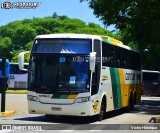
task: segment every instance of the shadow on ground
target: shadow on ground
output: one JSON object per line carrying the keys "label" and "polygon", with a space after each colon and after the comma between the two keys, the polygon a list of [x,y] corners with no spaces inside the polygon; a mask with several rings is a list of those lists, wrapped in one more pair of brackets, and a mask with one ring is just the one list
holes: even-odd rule
{"label": "shadow on ground", "polygon": [[[28,121],[43,122],[57,123],[66,124],[75,124],[73,125],[80,124],[89,124],[93,123],[97,121],[97,116],[89,117],[84,117],[68,116],[53,116],[51,120],[47,120],[44,115],[40,115],[42,116],[35,116],[29,117],[19,118],[13,119],[16,120]],[[127,111],[123,109],[119,109],[121,110],[112,111],[105,114],[104,120],[110,118],[120,115],[126,112]]]}
{"label": "shadow on ground", "polygon": [[156,115],[160,114],[160,100],[142,100],[140,104],[135,106],[135,111],[132,111],[136,113],[137,113],[137,112],[151,115]]}
{"label": "shadow on ground", "polygon": [[[70,124],[74,124],[72,125],[81,124],[86,124],[93,123],[97,121],[96,116],[92,117],[81,117],[65,116],[52,116],[54,117],[50,120],[46,120],[45,116],[43,115],[39,116],[37,116],[27,117],[15,119],[14,120],[30,121],[41,122],[48,122],[53,123]],[[152,100],[142,100],[140,104],[135,106],[135,110],[133,111],[130,112],[132,113],[141,113],[151,115],[156,115],[160,114],[160,101]],[[120,110],[110,111],[112,112],[107,112],[104,119],[107,119],[112,118],[116,116],[121,115],[125,113],[128,113],[126,109],[118,109]]]}

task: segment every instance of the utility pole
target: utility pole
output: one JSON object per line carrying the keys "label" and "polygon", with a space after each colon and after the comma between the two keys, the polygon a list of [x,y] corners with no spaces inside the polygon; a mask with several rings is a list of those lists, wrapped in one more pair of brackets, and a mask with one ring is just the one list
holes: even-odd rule
{"label": "utility pole", "polygon": [[6,88],[6,58],[4,58],[6,57],[2,58],[2,73],[1,82],[2,80],[1,85],[1,89],[0,87],[1,91],[1,112],[5,112],[5,104],[6,92],[5,94]]}

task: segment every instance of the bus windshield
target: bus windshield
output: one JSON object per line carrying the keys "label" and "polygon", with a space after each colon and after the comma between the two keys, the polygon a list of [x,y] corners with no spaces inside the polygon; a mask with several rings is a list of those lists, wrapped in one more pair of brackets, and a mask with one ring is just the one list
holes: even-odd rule
{"label": "bus windshield", "polygon": [[87,56],[76,56],[70,55],[66,56],[60,55],[49,55],[51,56],[44,55],[40,54],[42,55],[36,55],[31,57],[31,60],[29,72],[29,89],[33,91],[35,90],[38,93],[71,93],[88,92],[89,90],[89,65]]}
{"label": "bus windshield", "polygon": [[89,53],[91,50],[91,39],[64,39],[60,38],[62,39],[36,39],[33,46],[32,53],[59,53],[57,54],[61,53],[78,54],[89,54]]}

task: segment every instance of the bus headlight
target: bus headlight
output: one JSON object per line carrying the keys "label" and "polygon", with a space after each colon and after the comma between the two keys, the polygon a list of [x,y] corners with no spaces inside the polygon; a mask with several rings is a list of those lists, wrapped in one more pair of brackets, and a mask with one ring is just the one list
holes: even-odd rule
{"label": "bus headlight", "polygon": [[90,98],[89,96],[87,97],[80,97],[75,100],[75,104],[76,103],[88,102]]}
{"label": "bus headlight", "polygon": [[39,98],[36,96],[29,95],[27,96],[28,100],[35,101],[39,102]]}

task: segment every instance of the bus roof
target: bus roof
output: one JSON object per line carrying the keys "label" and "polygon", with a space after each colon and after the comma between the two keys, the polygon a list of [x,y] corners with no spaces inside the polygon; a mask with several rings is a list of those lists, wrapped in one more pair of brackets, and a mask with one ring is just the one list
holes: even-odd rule
{"label": "bus roof", "polygon": [[135,49],[123,44],[122,42],[114,38],[107,36],[101,36],[103,41],[116,46],[124,48],[130,50],[137,52],[140,52],[136,49]]}
{"label": "bus roof", "polygon": [[35,37],[35,39],[46,38],[72,38],[87,39],[96,39],[106,42],[110,44],[115,45],[119,47],[121,47],[125,49],[131,50],[136,52],[140,52],[136,49],[130,48],[130,47],[125,45],[120,41],[114,38],[107,36],[98,35],[82,34],[66,33],[63,33],[59,34],[51,34],[39,35]]}
{"label": "bus roof", "polygon": [[142,72],[155,73],[160,73],[159,71],[149,70],[142,70]]}
{"label": "bus roof", "polygon": [[102,38],[100,36],[96,35],[82,34],[67,33],[63,33],[61,34],[53,34],[39,35],[35,37],[35,39],[44,38],[72,38],[87,39],[97,39],[102,40]]}

